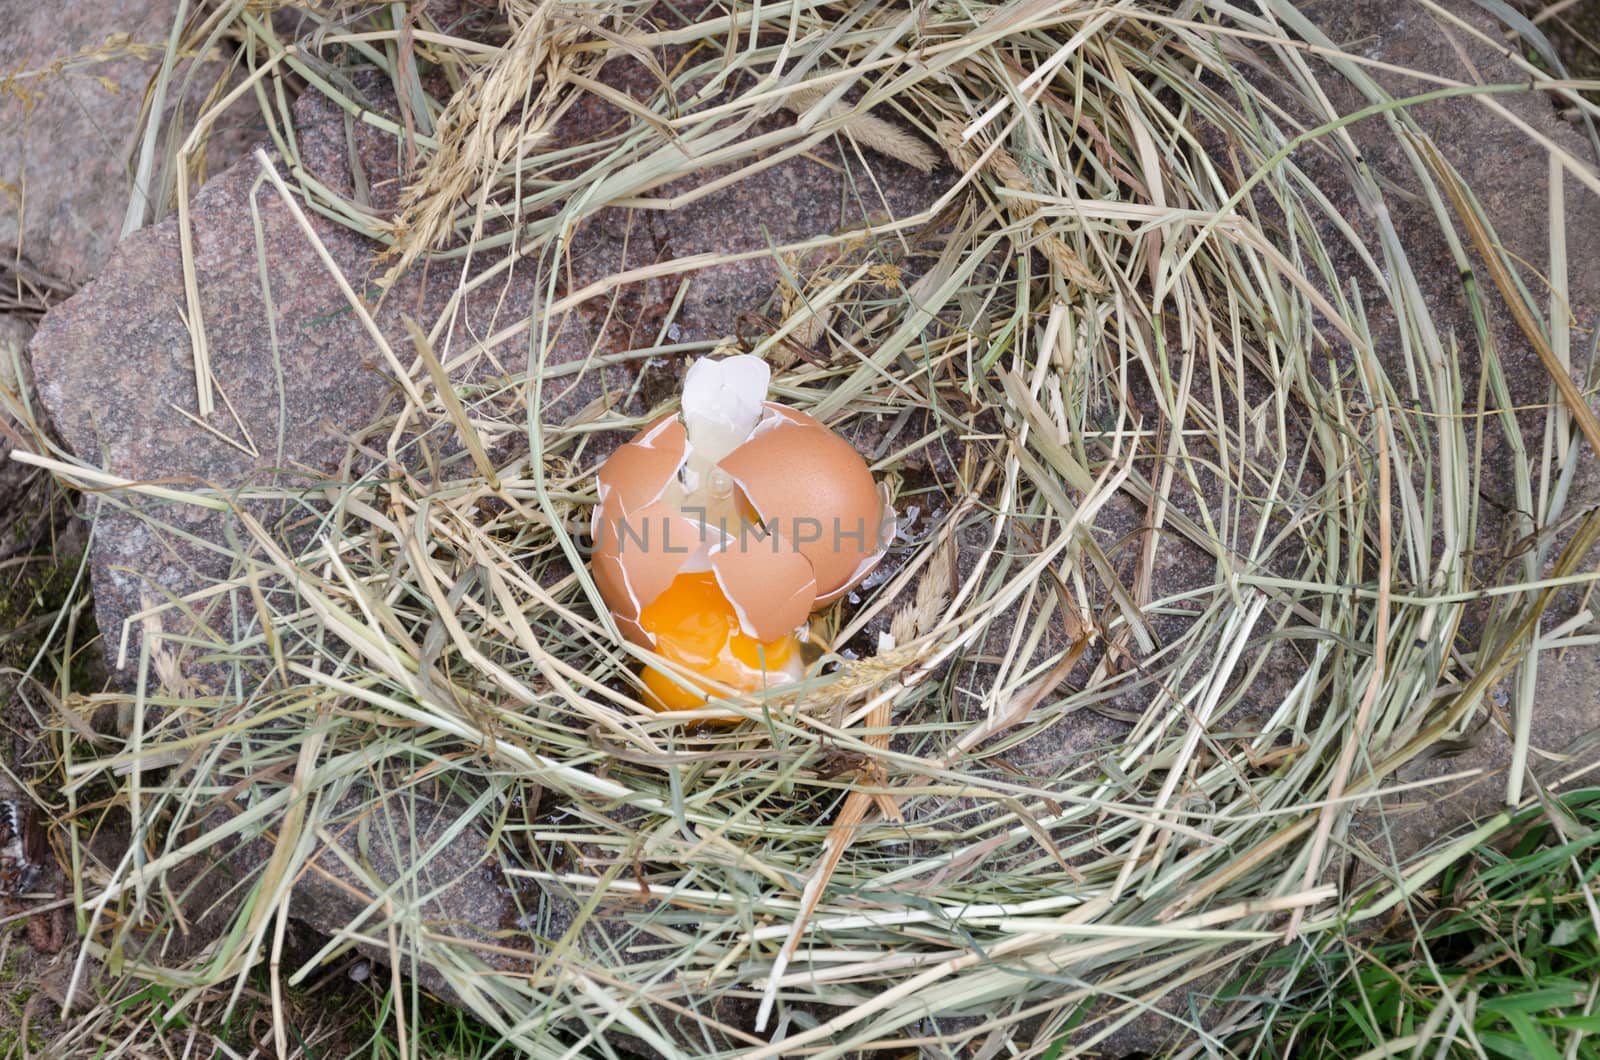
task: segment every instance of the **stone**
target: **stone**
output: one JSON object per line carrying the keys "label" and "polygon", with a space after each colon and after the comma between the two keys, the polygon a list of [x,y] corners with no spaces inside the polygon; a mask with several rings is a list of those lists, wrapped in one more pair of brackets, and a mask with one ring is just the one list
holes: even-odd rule
{"label": "stone", "polygon": [[[47,316],[31,348],[41,401],[70,449],[85,462],[131,479],[175,478],[233,488],[271,475],[315,482],[393,396],[395,382],[284,207],[267,187],[255,192],[259,168],[248,159],[203,187],[193,203],[202,302],[215,375],[253,443],[221,405],[208,424],[246,448],[225,443],[178,412],[194,409],[194,383],[174,223],[166,221],[127,239],[95,282]],[[824,167],[800,158],[672,214],[607,209],[581,226],[572,251],[570,290],[638,264],[704,251],[756,248],[837,229],[881,210],[903,214],[932,201],[948,173],[925,180],[887,162],[886,203],[851,202],[854,215],[839,214],[839,179]],[[150,504],[194,540],[157,534],[106,499],[91,559],[97,610],[113,663],[123,622],[152,600],[193,591],[226,573],[227,560],[199,542],[220,542],[228,526],[218,517]],[[1417,112],[1496,219],[1502,240],[1536,266],[1544,258],[1544,201],[1526,190],[1543,186],[1545,161],[1473,100],[1453,100]],[[523,923],[517,898],[470,829],[441,854],[439,880],[457,881],[437,894],[427,914],[458,940],[482,941],[482,931]],[[1310,8],[1340,43],[1377,41],[1377,56],[1451,77],[1463,74],[1451,37],[1415,9],[1365,2]],[[777,277],[774,262],[759,259],[694,275],[679,320],[685,339],[709,341],[735,332],[744,314],[761,312]],[[629,348],[632,330],[672,298],[676,282],[646,282],[617,293],[629,322],[608,319],[599,301],[555,322],[557,363]],[[1396,209],[1396,223],[1431,303],[1468,347],[1473,335],[1453,260],[1430,215],[1413,205]],[[330,932],[343,926],[406,854],[390,850],[374,861],[371,881],[329,870],[307,874],[295,894],[294,912]],[[1582,746],[1595,657],[1585,649],[1562,675],[1548,668],[1538,738],[1556,748]],[[296,104],[296,126],[306,169],[333,188],[351,186],[344,115],[313,93]],[[400,314],[430,320],[458,279],[456,268],[415,269],[373,313],[396,351],[407,351]],[[452,344],[535,314],[535,284],[523,277],[489,285],[467,302]],[[317,236],[358,291],[377,275],[371,242],[314,214]],[[1520,400],[1544,401],[1546,377],[1505,313],[1492,323]],[[1492,737],[1481,744],[1488,803],[1462,799],[1404,827],[1418,844],[1495,800],[1493,770],[1505,755]],[[399,176],[377,133],[359,124],[355,145],[380,209],[392,209]],[[1409,181],[1387,128],[1370,118],[1351,129],[1369,163],[1403,188]],[[1538,130],[1577,151],[1586,147],[1545,98],[1530,94],[1498,99]],[[590,370],[561,406],[539,410],[556,427],[618,380]],[[1600,273],[1574,268],[1572,294],[1580,328],[1593,328],[1600,308]],[[1040,760],[1075,758],[1114,732],[1114,724],[1098,718],[1057,748],[1034,748]],[[1502,53],[1453,33],[1485,80],[1520,80]],[[590,99],[570,114],[559,135],[576,143],[612,118],[605,104]],[[260,209],[274,308],[271,328],[258,279],[251,201]],[[1568,193],[1569,231],[1600,231],[1594,198],[1572,186]],[[507,373],[517,372],[526,343],[519,337],[496,351]],[[1406,776],[1423,777],[1470,764],[1459,759],[1420,764]],[[433,835],[450,811],[429,805],[421,835]],[[1444,8],[1485,29],[1493,28],[1464,1]],[[1371,235],[1357,203],[1342,201],[1337,210]],[[1392,352],[1393,321],[1374,320],[1382,344]],[[1353,93],[1336,92],[1335,105],[1347,112],[1362,104]],[[1147,1049],[1158,1031],[1148,1026],[1131,1038]],[[828,147],[817,154],[837,165],[846,159]],[[1309,149],[1303,165],[1332,165]],[[561,933],[559,915],[542,932]],[[1361,275],[1353,257],[1341,272]]]}
{"label": "stone", "polygon": [[[197,394],[175,219],[164,220],[124,239],[96,278],[46,315],[30,348],[37,393],[61,441],[83,463],[129,480],[206,484],[226,491],[260,482],[313,484],[334,470],[351,443],[395,399],[397,381],[283,203],[249,157],[201,187],[192,204],[196,273],[218,404],[204,426],[195,421]],[[629,267],[707,250],[748,250],[822,234],[890,212],[906,215],[931,203],[950,174],[928,178],[883,162],[887,199],[841,215],[841,172],[855,163],[826,145],[813,154],[772,168],[674,216],[607,208],[581,225],[562,290],[576,289]],[[233,560],[217,547],[240,529],[235,520],[206,510],[117,493],[101,496],[90,564],[98,623],[115,683],[126,686],[138,671],[142,609],[199,590],[228,574]],[[445,939],[480,945],[488,932],[524,924],[517,883],[486,857],[484,839],[469,827],[430,860],[430,881],[441,885],[424,914]],[[301,163],[322,185],[350,191],[351,134],[377,211],[393,211],[401,183],[392,147],[316,93],[306,93],[293,110]],[[633,330],[660,324],[679,280],[620,288],[615,313],[602,296],[551,322],[556,365],[632,348]],[[742,318],[770,300],[779,272],[775,262],[759,259],[694,272],[678,318],[679,341],[710,343],[734,333]],[[331,934],[348,924],[411,856],[408,851],[361,848],[370,873],[360,879],[326,849],[295,886],[294,915]],[[515,320],[539,322],[536,299],[544,290],[531,265],[486,284],[466,299],[437,353],[445,361]],[[407,365],[412,354],[402,315],[428,323],[439,315],[461,276],[454,261],[413,269],[370,308],[377,327]],[[355,290],[367,292],[382,270],[374,242],[317,214],[310,215],[318,239]],[[586,368],[563,381],[563,397],[539,410],[546,424],[558,427],[606,393],[627,393],[631,370]],[[412,793],[377,804],[363,788],[369,813],[431,822],[416,833],[423,840],[460,812],[447,799],[432,803]],[[591,101],[566,116],[558,137],[580,143],[616,119],[608,104]],[[526,365],[526,330],[503,342],[474,378],[508,380]],[[219,690],[224,675],[196,664],[174,678],[201,692]],[[563,913],[546,902],[540,937],[560,937]],[[251,513],[269,525],[286,513],[279,507],[251,505]],[[418,973],[429,988],[448,993],[448,984],[426,968]],[[265,853],[251,847],[220,855],[258,863]],[[518,959],[489,953],[491,965],[519,971]],[[199,946],[218,925],[209,918],[191,941]],[[271,312],[257,270],[262,260],[269,280]],[[219,908],[201,886],[197,905]],[[259,247],[251,211],[260,212]],[[514,456],[515,438],[497,456]],[[628,412],[649,410],[636,398]]]}
{"label": "stone", "polygon": [[[0,165],[0,270],[17,264],[69,289],[95,275],[120,237],[128,207],[135,154],[143,131],[138,124],[144,92],[159,68],[177,9],[169,0],[110,0],[104,3],[45,4],[0,0]],[[207,147],[213,172],[229,164],[246,142],[229,114],[215,126]],[[192,119],[221,66],[207,61],[196,68],[190,96],[181,100],[184,111]],[[179,82],[192,68],[181,64],[176,71]]]}
{"label": "stone", "polygon": [[[1520,92],[1489,97],[1442,99],[1411,107],[1408,111],[1479,199],[1499,241],[1521,265],[1521,278],[1542,309],[1548,305],[1549,185],[1547,153],[1484,102],[1489,100],[1596,172],[1599,160],[1584,128],[1553,93]],[[1351,3],[1324,1],[1306,8],[1332,42],[1377,61],[1467,83],[1526,83],[1515,39],[1474,3],[1459,0],[1441,5],[1442,14],[1370,0]],[[1465,823],[1482,820],[1503,808],[1511,741],[1500,720],[1511,700],[1503,686],[1480,711],[1467,746],[1455,753],[1410,763],[1393,780],[1405,783],[1476,770],[1472,779],[1400,796],[1370,808],[1357,830],[1386,855],[1408,856]],[[1533,731],[1533,770],[1545,783],[1600,759],[1592,679],[1600,655],[1592,646],[1541,654]],[[1485,358],[1455,258],[1425,199],[1390,194],[1394,223],[1441,335],[1455,335],[1467,394],[1475,394]],[[1564,186],[1574,379],[1580,385],[1600,319],[1600,274],[1592,260],[1600,227],[1600,195],[1568,174]],[[1489,314],[1490,329],[1514,403],[1528,410],[1519,417],[1529,453],[1540,452],[1551,378],[1491,282],[1476,251],[1468,249]],[[1486,431],[1480,562],[1486,568],[1499,562],[1519,532],[1508,538],[1508,517],[1516,508],[1511,447]],[[1369,117],[1348,127],[1361,156],[1380,178],[1409,193],[1419,189],[1401,146],[1381,117]],[[1566,512],[1579,514],[1600,500],[1600,464],[1573,430],[1578,466]],[[1399,338],[1393,318],[1385,314],[1372,320],[1381,356],[1397,363]],[[1370,73],[1396,97],[1427,89],[1417,79],[1373,68]],[[1367,307],[1379,304],[1373,279],[1353,254],[1347,254],[1338,271],[1361,280]],[[1338,83],[1329,94],[1338,112],[1348,114],[1369,102],[1350,86]],[[1334,203],[1369,239],[1377,236],[1372,218],[1354,201]],[[1582,601],[1577,591],[1559,597],[1545,628],[1570,617]],[[1307,149],[1297,156],[1313,175],[1330,172],[1327,156]],[[1461,632],[1464,650],[1475,651],[1485,609]],[[1470,249],[1471,241],[1458,222],[1455,228]],[[1520,577],[1520,562],[1505,575]]]}

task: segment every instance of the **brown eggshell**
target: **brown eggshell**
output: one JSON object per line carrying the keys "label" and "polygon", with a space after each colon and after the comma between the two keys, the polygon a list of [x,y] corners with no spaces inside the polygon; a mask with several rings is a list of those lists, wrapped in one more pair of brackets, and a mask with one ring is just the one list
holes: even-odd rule
{"label": "brown eggshell", "polygon": [[666,504],[653,503],[633,512],[621,512],[614,496],[600,506],[591,568],[604,601],[615,616],[635,623],[643,609],[661,595],[692,556],[704,547],[701,524]]}
{"label": "brown eggshell", "polygon": [[816,601],[816,584],[811,560],[775,534],[761,537],[748,533],[732,539],[727,547],[710,555],[711,567],[724,594],[733,606],[746,633],[764,642],[771,642],[791,633],[805,622]]}
{"label": "brown eggshell", "polygon": [[880,483],[878,488],[881,504],[881,511],[878,540],[883,543],[874,553],[864,558],[846,582],[828,594],[819,595],[814,607],[821,608],[833,602],[851,590],[879,565],[882,559],[888,542],[892,541],[896,533],[897,515],[891,504],[891,495],[888,485]]}
{"label": "brown eggshell", "polygon": [[622,513],[633,512],[655,501],[660,497],[688,455],[687,436],[683,423],[672,417],[661,417],[615,451],[602,465],[597,476],[602,504],[614,502]]}
{"label": "brown eggshell", "polygon": [[850,584],[860,568],[880,551],[876,538],[883,512],[883,504],[865,460],[849,443],[812,417],[768,402],[767,409],[777,414],[757,428],[752,437],[721,462],[765,524],[774,526],[812,563],[818,597],[828,597]]}
{"label": "brown eggshell", "polygon": [[636,620],[613,614],[613,618],[624,638],[633,644],[652,650],[655,646],[654,637]]}

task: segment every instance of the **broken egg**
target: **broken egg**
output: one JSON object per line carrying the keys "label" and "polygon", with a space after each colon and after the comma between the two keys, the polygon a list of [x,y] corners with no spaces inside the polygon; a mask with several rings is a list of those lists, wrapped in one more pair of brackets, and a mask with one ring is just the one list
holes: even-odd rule
{"label": "broken egg", "polygon": [[861,455],[845,440],[810,416],[766,400],[771,369],[755,356],[739,355],[720,360],[696,359],[686,373],[681,415],[662,416],[613,453],[598,471],[591,568],[600,594],[624,635],[674,665],[645,668],[646,702],[656,710],[698,708],[712,695],[756,691],[792,682],[803,674],[799,635],[811,612],[842,596],[877,565],[894,533],[894,512]]}

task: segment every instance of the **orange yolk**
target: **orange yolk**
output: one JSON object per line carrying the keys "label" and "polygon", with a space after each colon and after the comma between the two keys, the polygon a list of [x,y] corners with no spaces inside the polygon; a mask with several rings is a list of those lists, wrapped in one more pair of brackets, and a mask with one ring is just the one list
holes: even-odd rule
{"label": "orange yolk", "polygon": [[664,593],[642,610],[639,621],[643,628],[654,636],[656,653],[707,679],[707,683],[695,682],[703,691],[682,687],[673,677],[652,667],[645,667],[642,677],[647,691],[645,702],[654,710],[694,709],[703,706],[709,696],[719,694],[710,681],[741,691],[755,691],[794,679],[792,661],[798,661],[798,643],[791,634],[770,642],[762,642],[742,631],[736,611],[724,595],[712,572],[680,573]]}

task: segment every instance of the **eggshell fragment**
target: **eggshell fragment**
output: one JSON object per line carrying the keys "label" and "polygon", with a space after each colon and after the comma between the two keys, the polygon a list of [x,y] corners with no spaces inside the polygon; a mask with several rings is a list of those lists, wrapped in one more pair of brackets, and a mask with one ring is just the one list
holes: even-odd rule
{"label": "eggshell fragment", "polygon": [[[706,539],[707,530],[700,523],[665,503],[654,502],[632,512],[620,512],[618,504],[604,503],[598,509],[591,568],[605,604],[619,620],[625,619],[636,626],[640,612],[659,597],[695,555],[703,556],[715,542]],[[643,643],[653,643],[638,626]]]}
{"label": "eggshell fragment", "polygon": [[805,622],[816,601],[816,582],[811,561],[776,534],[763,537],[749,532],[731,541],[727,547],[711,552],[710,561],[720,587],[734,608],[744,632],[762,641],[772,641],[791,633]]}
{"label": "eggshell fragment", "polygon": [[[591,520],[596,543],[591,565],[599,592],[625,637],[675,658],[715,611],[743,633],[728,643],[794,644],[793,635],[812,611],[843,594],[876,566],[893,531],[893,513],[864,460],[850,444],[814,418],[764,399],[770,370],[759,359],[743,356],[692,364],[685,380],[682,415],[663,415],[618,449],[598,472],[599,500]],[[692,579],[682,591],[674,587],[680,577],[710,571],[715,583]],[[747,662],[764,682],[774,678],[767,665]]]}
{"label": "eggshell fragment", "polygon": [[819,595],[814,607],[821,608],[833,602],[853,589],[875,569],[881,561],[889,544],[896,537],[897,515],[891,503],[892,497],[888,484],[879,484],[878,489],[881,504],[877,535],[878,546],[871,554],[863,557],[856,569],[845,582],[829,593]]}
{"label": "eggshell fragment", "polygon": [[720,466],[730,474],[765,525],[772,527],[812,564],[818,596],[826,598],[846,588],[881,552],[879,537],[884,511],[883,501],[864,459],[849,443],[814,418],[768,402],[769,415],[747,441],[722,460]]}
{"label": "eggshell fragment", "polygon": [[687,433],[682,423],[671,417],[662,417],[612,453],[598,471],[598,489],[603,507],[613,501],[621,513],[632,512],[659,499],[687,457]]}
{"label": "eggshell fragment", "polygon": [[[669,585],[684,557],[656,551],[653,560],[640,535],[659,542],[665,532],[680,540],[693,540],[699,526],[665,505],[652,510],[687,457],[687,435],[682,423],[670,414],[652,422],[610,456],[596,474],[600,501],[595,507],[590,525],[595,547],[590,564],[600,593],[624,634],[635,643],[650,647],[653,641],[637,622],[639,612]],[[687,524],[669,532],[665,526],[669,519]],[[672,571],[664,568],[675,561]]]}
{"label": "eggshell fragment", "polygon": [[709,463],[716,463],[747,439],[765,414],[765,398],[770,380],[770,367],[756,356],[741,355],[718,361],[702,358],[691,363],[683,380],[682,416],[696,454]]}

